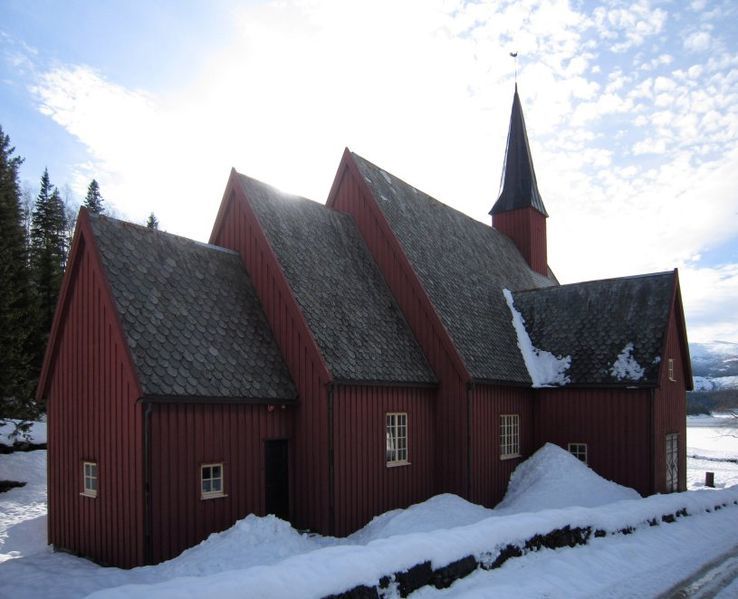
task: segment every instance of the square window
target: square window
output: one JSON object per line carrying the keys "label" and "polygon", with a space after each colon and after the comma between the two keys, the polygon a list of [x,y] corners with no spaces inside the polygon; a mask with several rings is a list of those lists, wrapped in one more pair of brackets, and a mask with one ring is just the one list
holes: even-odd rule
{"label": "square window", "polygon": [[386,461],[387,465],[399,465],[408,464],[407,427],[407,413],[386,413]]}
{"label": "square window", "polygon": [[574,456],[586,464],[588,463],[587,447],[587,443],[568,443],[568,451]]}
{"label": "square window", "polygon": [[89,497],[97,497],[97,462],[83,462],[83,490],[82,494]]}
{"label": "square window", "polygon": [[500,458],[503,459],[515,458],[520,456],[519,434],[519,414],[500,415]]}
{"label": "square window", "polygon": [[224,496],[223,489],[223,463],[219,464],[206,464],[201,466],[201,498],[205,499]]}

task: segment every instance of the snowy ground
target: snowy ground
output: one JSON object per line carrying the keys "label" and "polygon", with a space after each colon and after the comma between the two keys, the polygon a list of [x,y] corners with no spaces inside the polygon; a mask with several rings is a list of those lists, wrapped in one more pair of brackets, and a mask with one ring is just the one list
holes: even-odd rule
{"label": "snowy ground", "polygon": [[[45,450],[0,456],[0,479],[26,480],[28,485],[0,494],[0,598],[47,597],[199,597],[209,595],[244,597],[316,597],[377,580],[375,576],[431,559],[435,568],[470,553],[479,554],[501,543],[524,539],[537,531],[545,532],[565,523],[588,524],[610,531],[634,524],[637,533],[593,539],[588,545],[571,549],[544,550],[511,560],[495,571],[478,571],[443,591],[425,587],[412,596],[513,597],[632,597],[655,596],[738,544],[738,505],[706,514],[702,508],[721,496],[730,501],[738,499],[738,487],[715,491],[702,491],[640,499],[635,492],[604,480],[561,449],[547,445],[514,474],[507,497],[496,510],[488,510],[451,495],[440,495],[414,507],[385,513],[347,539],[300,535],[282,520],[250,516],[165,564],[126,571],[96,566],[86,560],[49,551],[45,544]],[[714,471],[718,488],[738,484],[738,462],[738,443],[721,424],[727,419],[699,417],[689,419],[688,454],[701,457],[688,459],[690,489],[704,484],[704,470]],[[641,526],[650,515],[672,511],[688,504],[691,517],[653,527]],[[720,596],[730,598],[738,582]]]}

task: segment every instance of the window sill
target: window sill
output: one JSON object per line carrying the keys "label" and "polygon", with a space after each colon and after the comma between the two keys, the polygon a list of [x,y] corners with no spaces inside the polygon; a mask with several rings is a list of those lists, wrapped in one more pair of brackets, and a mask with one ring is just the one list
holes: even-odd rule
{"label": "window sill", "polygon": [[408,466],[412,463],[406,460],[402,460],[404,461],[386,462],[386,467],[389,468],[393,468],[397,467]]}
{"label": "window sill", "polygon": [[87,497],[93,499],[97,497],[97,493],[86,492],[82,492],[81,491],[80,496]]}
{"label": "window sill", "polygon": [[520,453],[515,453],[517,454],[513,454],[501,455],[500,458],[501,461],[509,460],[518,458],[522,457]]}
{"label": "window sill", "polygon": [[202,494],[201,496],[201,500],[208,500],[222,498],[228,497],[228,495],[224,493],[218,493],[216,494],[207,494],[209,495]]}

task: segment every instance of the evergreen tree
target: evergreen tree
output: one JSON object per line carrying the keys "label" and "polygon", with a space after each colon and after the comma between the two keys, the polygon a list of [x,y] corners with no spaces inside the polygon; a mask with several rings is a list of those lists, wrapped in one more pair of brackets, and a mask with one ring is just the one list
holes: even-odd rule
{"label": "evergreen tree", "polygon": [[32,418],[35,414],[33,391],[36,375],[32,370],[31,364],[33,344],[33,298],[27,261],[27,242],[18,173],[23,158],[13,155],[15,150],[10,144],[10,140],[0,126],[0,290],[0,350],[2,354],[0,361],[0,417]]}
{"label": "evergreen tree", "polygon": [[147,220],[146,226],[151,229],[158,230],[159,226],[159,222],[157,218],[153,212],[151,212]]}
{"label": "evergreen tree", "polygon": [[105,211],[103,204],[104,201],[100,191],[99,185],[94,178],[89,185],[83,205],[93,214],[103,214]]}
{"label": "evergreen tree", "polygon": [[47,170],[45,170],[41,180],[41,188],[35,202],[32,216],[31,231],[30,257],[31,271],[38,304],[37,332],[36,337],[37,343],[34,354],[34,366],[40,367],[51,326],[62,279],[66,258],[68,241],[66,231],[66,220],[64,204],[57,189],[52,186]]}

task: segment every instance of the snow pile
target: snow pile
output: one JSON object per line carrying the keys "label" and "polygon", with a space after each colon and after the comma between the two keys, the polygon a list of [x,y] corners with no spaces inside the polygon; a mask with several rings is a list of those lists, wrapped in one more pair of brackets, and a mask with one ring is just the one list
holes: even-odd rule
{"label": "snow pile", "polygon": [[406,509],[392,510],[376,517],[363,528],[348,537],[349,542],[360,544],[365,544],[378,539],[407,534],[445,529],[468,525],[495,515],[493,510],[471,503],[453,494],[441,494],[425,501],[411,506]]}
{"label": "snow pile", "polygon": [[298,533],[289,523],[271,515],[261,518],[251,514],[225,531],[212,534],[199,544],[185,551],[177,557],[161,564],[157,568],[165,577],[186,576],[203,576],[227,570],[240,569],[277,562],[293,555],[310,552],[321,547],[322,544],[303,534]]}
{"label": "snow pile", "polygon": [[505,497],[495,510],[496,514],[512,514],[573,506],[594,507],[628,499],[637,499],[641,496],[634,490],[604,479],[573,455],[556,445],[547,443],[530,458],[519,465],[512,474]]}
{"label": "snow pile", "polygon": [[46,546],[46,523],[47,519],[46,490],[46,450],[40,450],[31,452],[17,452],[0,456],[0,480],[7,480],[25,482],[25,486],[11,489],[0,495],[0,563],[20,555],[27,555],[45,550]]}
{"label": "snow pile", "polygon": [[503,293],[512,315],[512,323],[516,332],[518,345],[534,387],[562,386],[569,383],[570,379],[566,373],[571,364],[571,356],[556,356],[550,352],[534,347],[525,327],[525,322],[519,311],[515,308],[512,293],[507,289],[503,289]]}
{"label": "snow pile", "polygon": [[24,427],[19,428],[19,425],[25,421],[11,419],[5,419],[0,422],[0,444],[11,446],[17,442],[22,443],[44,444],[47,443],[47,426],[45,422],[31,422],[27,429]]}
{"label": "snow pile", "polygon": [[610,371],[611,375],[619,380],[627,379],[633,381],[641,380],[645,372],[644,368],[640,366],[633,356],[634,346],[632,342],[628,342],[618,356]]}

